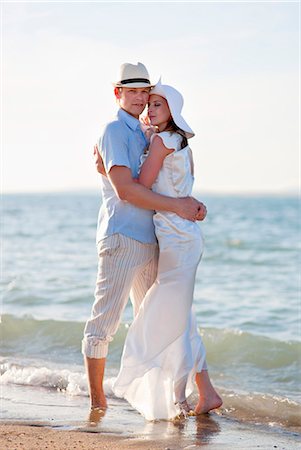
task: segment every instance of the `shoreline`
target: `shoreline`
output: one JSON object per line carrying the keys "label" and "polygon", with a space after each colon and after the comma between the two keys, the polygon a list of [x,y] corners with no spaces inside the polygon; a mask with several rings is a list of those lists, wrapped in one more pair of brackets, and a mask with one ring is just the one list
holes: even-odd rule
{"label": "shoreline", "polygon": [[[125,401],[110,395],[109,382],[105,386],[107,391],[109,406],[105,413],[90,411],[88,397],[81,395],[70,395],[57,389],[45,389],[45,387],[21,386],[8,384],[2,386],[4,396],[1,401],[2,421],[0,428],[0,450],[100,450],[136,449],[141,450],[196,450],[205,446],[209,450],[222,450],[267,449],[296,450],[301,447],[301,428],[296,407],[291,411],[286,409],[287,419],[280,425],[270,410],[270,415],[263,420],[263,416],[258,414],[260,404],[254,398],[248,401],[248,397],[240,397],[241,406],[233,402],[233,394],[220,392],[224,399],[224,406],[208,414],[172,421],[161,421],[151,422],[147,421]],[[190,401],[194,403],[193,394]]]}
{"label": "shoreline", "polygon": [[93,450],[99,449],[106,450],[132,449],[143,450],[162,450],[199,449],[205,446],[207,450],[258,449],[266,449],[297,450],[301,445],[301,435],[287,430],[233,420],[214,412],[213,413],[172,422],[163,421],[153,422],[144,422],[143,428],[133,426],[132,422],[125,417],[126,411],[122,410],[122,427],[106,426],[101,420],[94,422],[70,422],[27,421],[7,420],[0,425],[0,450],[38,450],[42,449],[57,450],[82,450],[86,449]]}

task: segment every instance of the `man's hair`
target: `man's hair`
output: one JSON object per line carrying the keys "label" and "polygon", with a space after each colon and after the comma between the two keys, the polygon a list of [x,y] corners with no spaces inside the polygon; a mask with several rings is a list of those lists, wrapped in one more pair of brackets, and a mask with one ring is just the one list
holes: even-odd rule
{"label": "man's hair", "polygon": [[[151,90],[151,88],[146,87],[144,88],[131,88],[134,89],[149,89],[149,93]],[[119,87],[117,88],[119,93],[121,93],[123,88],[125,87]],[[126,86],[126,88],[131,89],[129,86]]]}

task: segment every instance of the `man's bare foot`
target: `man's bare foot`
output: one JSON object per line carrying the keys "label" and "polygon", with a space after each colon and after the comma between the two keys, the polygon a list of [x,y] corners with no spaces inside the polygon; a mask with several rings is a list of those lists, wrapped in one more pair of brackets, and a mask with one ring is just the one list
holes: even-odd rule
{"label": "man's bare foot", "polygon": [[195,415],[205,414],[214,409],[215,409],[219,408],[222,404],[223,403],[221,397],[215,392],[209,397],[201,397],[200,396],[199,401],[194,410]]}
{"label": "man's bare foot", "polygon": [[90,411],[88,420],[90,425],[92,426],[96,426],[101,420],[104,417],[106,410],[98,407],[92,407]]}
{"label": "man's bare foot", "polygon": [[93,393],[91,396],[91,410],[96,408],[103,409],[107,409],[108,406],[106,397],[102,387],[100,388],[99,388],[97,392],[93,392]]}
{"label": "man's bare foot", "polygon": [[98,393],[97,397],[95,396],[91,396],[91,410],[96,408],[105,410],[108,406],[107,405],[107,401],[105,395],[103,391],[102,391]]}

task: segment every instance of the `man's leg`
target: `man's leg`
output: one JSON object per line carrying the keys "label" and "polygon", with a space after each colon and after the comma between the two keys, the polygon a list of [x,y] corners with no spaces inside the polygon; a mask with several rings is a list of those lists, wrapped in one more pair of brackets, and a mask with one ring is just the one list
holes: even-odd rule
{"label": "man's leg", "polygon": [[86,368],[88,379],[91,402],[91,407],[95,407],[106,408],[106,401],[103,389],[103,380],[108,346],[118,328],[122,313],[128,300],[130,290],[136,275],[150,258],[150,246],[142,244],[134,240],[121,235],[113,235],[102,240],[99,245],[99,262],[95,293],[95,300],[92,310],[91,318],[87,321],[85,329],[82,349],[85,359]]}
{"label": "man's leg", "polygon": [[113,235],[100,241],[98,248],[99,260],[97,277],[96,281],[95,298],[90,319],[86,323],[82,348],[84,356],[89,388],[91,407],[95,407],[106,408],[107,404],[103,388],[103,382],[108,346],[118,328],[121,316],[128,299],[135,272],[135,267],[133,267],[133,253],[136,253],[131,246],[131,241],[128,246],[121,235]]}
{"label": "man's leg", "polygon": [[149,248],[150,254],[150,258],[147,262],[136,275],[134,280],[130,294],[131,300],[133,305],[134,315],[135,317],[139,310],[141,304],[147,292],[152,285],[155,281],[157,275],[158,261],[159,250],[157,245],[150,245]]}
{"label": "man's leg", "polygon": [[92,408],[96,408],[107,409],[107,403],[103,389],[103,382],[106,358],[100,358],[100,359],[85,357],[85,363],[86,371],[89,382],[89,390],[91,405]]}

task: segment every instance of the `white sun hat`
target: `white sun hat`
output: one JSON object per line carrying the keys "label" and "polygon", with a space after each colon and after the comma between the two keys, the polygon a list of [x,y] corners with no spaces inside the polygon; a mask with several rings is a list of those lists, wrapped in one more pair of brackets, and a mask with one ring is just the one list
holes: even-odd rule
{"label": "white sun hat", "polygon": [[165,98],[168,104],[172,118],[175,123],[179,128],[185,132],[187,139],[192,138],[195,134],[184,119],[181,114],[184,102],[182,95],[176,89],[171,86],[162,84],[160,79],[159,81],[151,91],[150,95],[154,94]]}
{"label": "white sun hat", "polygon": [[142,63],[138,62],[137,64],[125,63],[121,65],[120,70],[119,81],[112,84],[116,87],[139,88],[150,87],[155,86],[150,83],[149,76],[148,72],[146,68]]}

